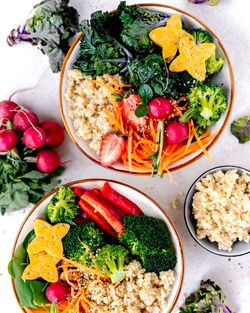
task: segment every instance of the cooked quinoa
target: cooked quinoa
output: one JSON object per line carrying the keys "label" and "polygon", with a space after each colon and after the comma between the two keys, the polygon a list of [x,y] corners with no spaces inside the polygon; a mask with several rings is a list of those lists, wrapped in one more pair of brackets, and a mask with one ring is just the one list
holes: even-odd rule
{"label": "cooked quinoa", "polygon": [[111,102],[111,92],[107,89],[112,87],[112,80],[121,83],[121,78],[119,75],[111,76],[106,74],[100,77],[97,77],[96,80],[106,84],[106,88],[104,85],[93,82],[93,78],[84,74],[79,70],[68,70],[67,87],[65,95],[68,105],[68,116],[72,119],[74,128],[78,137],[89,142],[89,147],[99,153],[102,137],[109,132],[113,130],[113,124],[111,120],[107,115],[107,112],[113,112],[114,108]]}
{"label": "cooked quinoa", "polygon": [[91,311],[91,313],[102,313],[106,312],[113,313],[144,313],[148,312],[153,313],[161,313],[163,309],[167,306],[168,297],[173,287],[175,278],[174,271],[171,270],[162,272],[158,275],[155,273],[146,273],[138,261],[134,260],[125,267],[126,279],[117,286],[108,282],[102,283],[94,281],[88,286],[88,298],[97,304],[99,308]]}
{"label": "cooked quinoa", "polygon": [[202,239],[206,237],[212,242],[217,242],[219,250],[224,250],[231,251],[233,243],[237,240],[248,242],[250,241],[250,176],[245,173],[239,175],[236,170],[229,170],[224,173],[220,170],[208,175],[196,184],[197,191],[194,195],[192,204],[194,217],[197,222],[197,238]]}

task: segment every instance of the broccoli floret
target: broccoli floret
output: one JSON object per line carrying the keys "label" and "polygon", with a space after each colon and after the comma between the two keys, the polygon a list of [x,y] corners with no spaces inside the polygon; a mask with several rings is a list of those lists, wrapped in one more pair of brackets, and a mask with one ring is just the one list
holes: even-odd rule
{"label": "broccoli floret", "polygon": [[72,225],[68,233],[63,239],[63,246],[65,255],[70,258],[81,264],[88,266],[93,266],[89,251],[95,253],[100,248],[105,245],[105,242],[100,231],[93,222],[87,222],[80,225]]}
{"label": "broccoli floret", "polygon": [[206,30],[201,29],[197,28],[199,29],[190,30],[192,31],[190,32],[192,36],[193,36],[195,40],[197,45],[199,44],[206,43],[212,43],[213,41],[213,39],[210,33]]}
{"label": "broccoli floret", "polygon": [[99,268],[102,273],[106,275],[111,279],[112,283],[117,283],[121,281],[125,278],[124,265],[127,258],[129,254],[129,252],[127,249],[120,245],[105,245],[104,247],[99,250],[96,257],[96,261]]}
{"label": "broccoli floret", "polygon": [[186,123],[189,119],[193,119],[195,123],[199,125],[198,133],[201,134],[205,131],[207,127],[212,125],[219,120],[222,114],[226,111],[227,107],[227,99],[225,93],[219,85],[212,83],[208,84],[201,84],[192,88],[188,96],[189,103],[187,112],[186,110],[180,119],[181,123]]}
{"label": "broccoli floret", "polygon": [[207,75],[211,75],[219,72],[222,68],[224,64],[224,59],[222,58],[216,59],[216,54],[214,53],[210,58],[206,60],[206,71]]}
{"label": "broccoli floret", "polygon": [[155,218],[149,216],[143,215],[129,215],[124,218],[124,226],[125,234],[121,235],[120,242],[130,250],[131,254],[138,256],[141,259],[143,266],[147,271],[159,273],[159,272],[174,268],[176,264],[176,257],[173,245],[170,236],[167,231],[163,223],[159,220]]}
{"label": "broccoli floret", "polygon": [[71,188],[66,186],[61,186],[59,190],[53,197],[48,205],[47,210],[48,219],[49,219],[51,223],[66,222],[70,224],[74,224],[73,220],[77,214],[78,208],[78,207],[75,202],[75,196]]}

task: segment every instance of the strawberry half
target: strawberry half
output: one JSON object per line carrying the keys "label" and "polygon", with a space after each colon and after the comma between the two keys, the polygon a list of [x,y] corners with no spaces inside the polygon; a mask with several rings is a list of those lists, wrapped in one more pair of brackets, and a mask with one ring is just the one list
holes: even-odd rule
{"label": "strawberry half", "polygon": [[128,97],[129,98],[124,98],[120,103],[121,108],[124,120],[125,120],[127,124],[131,125],[132,127],[137,129],[138,131],[142,128],[146,126],[147,122],[147,118],[146,117],[142,117],[140,118],[135,115],[135,112],[137,105],[141,104],[141,100],[138,94],[133,94]]}
{"label": "strawberry half", "polygon": [[125,150],[126,144],[125,138],[117,135],[118,134],[113,133],[109,133],[103,137],[102,141],[99,155],[100,159],[100,163],[104,166],[109,167],[120,159],[124,150]]}

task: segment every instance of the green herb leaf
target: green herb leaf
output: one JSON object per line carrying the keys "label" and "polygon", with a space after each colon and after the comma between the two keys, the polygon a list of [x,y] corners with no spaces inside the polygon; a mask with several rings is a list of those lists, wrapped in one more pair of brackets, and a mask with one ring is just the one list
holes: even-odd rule
{"label": "green herb leaf", "polygon": [[146,105],[153,97],[153,91],[151,87],[147,84],[142,84],[144,85],[141,85],[138,91],[138,93],[141,99],[142,103],[142,104]]}
{"label": "green herb leaf", "polygon": [[8,269],[9,274],[14,278],[21,277],[23,271],[27,264],[27,252],[23,245],[24,244],[20,244],[18,248],[17,248],[11,261],[9,262]]}
{"label": "green herb leaf", "polygon": [[147,116],[148,110],[149,110],[147,105],[141,104],[142,105],[138,105],[135,111],[135,115],[140,118],[141,117],[145,116],[146,114]]}
{"label": "green herb leaf", "polygon": [[248,116],[244,116],[234,121],[233,122],[231,125],[231,130],[232,134],[238,138],[240,143],[245,143],[249,141],[250,139],[250,117]]}
{"label": "green herb leaf", "polygon": [[32,171],[31,171],[19,177],[22,178],[26,178],[33,179],[37,180],[45,178],[49,176],[50,175],[46,173],[42,173],[38,171],[34,170]]}

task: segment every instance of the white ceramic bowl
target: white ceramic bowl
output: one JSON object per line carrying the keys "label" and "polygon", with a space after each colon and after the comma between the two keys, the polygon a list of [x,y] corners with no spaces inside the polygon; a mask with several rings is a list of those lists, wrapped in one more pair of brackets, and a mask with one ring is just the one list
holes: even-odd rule
{"label": "white ceramic bowl", "polygon": [[231,252],[227,251],[219,250],[217,242],[211,242],[207,237],[201,240],[197,238],[196,233],[196,221],[192,213],[192,207],[193,197],[196,191],[197,191],[195,186],[197,182],[209,174],[212,174],[220,170],[224,172],[231,170],[236,170],[238,174],[246,173],[246,174],[250,175],[250,171],[238,166],[234,166],[226,165],[224,166],[219,166],[211,169],[205,172],[198,177],[191,186],[186,195],[184,206],[184,216],[187,227],[191,235],[196,242],[204,248],[210,252],[214,253],[214,254],[226,257],[235,257],[250,253],[250,243],[240,241],[236,241],[233,245]]}
{"label": "white ceramic bowl", "polygon": [[[109,181],[112,187],[113,188],[136,203],[146,215],[152,216],[163,220],[167,226],[173,242],[177,258],[177,264],[175,268],[176,277],[173,289],[168,299],[168,304],[162,313],[172,313],[180,294],[182,286],[184,274],[184,256],[181,241],[174,225],[164,211],[155,201],[145,194],[131,186],[114,181]],[[44,217],[44,211],[46,206],[49,202],[54,193],[59,189],[57,188],[44,197],[29,213],[18,232],[16,240],[14,244],[13,251],[22,243],[25,237],[33,228],[33,223],[35,219]],[[73,186],[79,186],[85,189],[100,188],[106,180],[100,179],[89,179],[85,180],[81,180],[69,183],[66,185]],[[13,283],[14,292],[16,293],[15,288]]]}
{"label": "white ceramic bowl", "polygon": [[[234,82],[231,64],[225,49],[216,35],[202,22],[188,13],[176,8],[161,4],[140,4],[140,5],[156,11],[160,11],[169,15],[175,14],[176,13],[180,15],[182,20],[187,26],[195,28],[200,28],[208,30],[214,38],[214,42],[217,48],[218,55],[224,58],[225,63],[220,73],[215,75],[213,81],[220,84],[223,84],[223,88],[226,92],[229,105],[227,111],[212,128],[212,133],[217,133],[211,142],[207,144],[207,150],[209,150],[215,143],[218,139],[226,125],[232,108],[234,93]],[[99,156],[94,151],[89,148],[88,142],[76,136],[72,120],[68,117],[67,110],[67,102],[64,95],[67,87],[67,71],[71,69],[79,54],[79,45],[82,34],[79,34],[75,40],[65,58],[61,73],[59,91],[61,115],[66,129],[70,137],[74,143],[80,150],[83,154],[93,161],[100,165]],[[200,150],[172,164],[169,168],[170,171],[174,171],[190,164],[199,159],[203,154],[201,150]],[[128,167],[123,165],[122,163],[117,163],[110,167],[112,169],[120,172],[145,175],[150,175],[151,171],[134,170],[129,172]]]}

